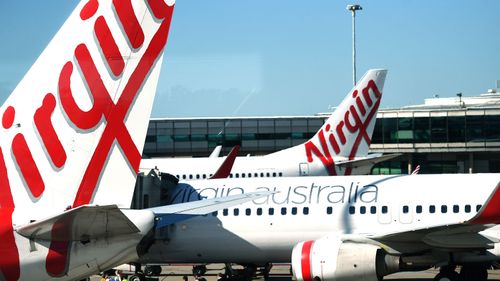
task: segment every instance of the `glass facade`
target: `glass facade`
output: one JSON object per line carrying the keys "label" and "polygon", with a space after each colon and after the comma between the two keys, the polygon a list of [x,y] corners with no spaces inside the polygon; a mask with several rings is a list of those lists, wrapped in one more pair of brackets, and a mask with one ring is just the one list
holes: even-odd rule
{"label": "glass facade", "polygon": [[[404,154],[392,161],[377,164],[372,170],[372,174],[406,174],[410,168],[420,164],[420,173],[456,173],[479,172],[500,172],[500,109],[472,109],[461,109],[417,111],[401,110],[382,110],[378,113],[370,148],[373,152],[392,153],[396,152]],[[223,154],[227,154],[235,144],[241,146],[240,155],[260,155],[275,152],[305,142],[315,134],[326,120],[327,116],[308,116],[304,117],[266,117],[244,118],[185,118],[175,119],[171,118],[151,120],[148,130],[144,152],[144,157],[207,157],[218,144],[223,146]]]}
{"label": "glass facade", "polygon": [[324,122],[325,117],[291,117],[275,118],[271,117],[249,118],[199,119],[159,119],[151,120],[149,125],[144,152],[144,157],[205,156],[209,155],[214,148],[219,145],[223,145],[223,152],[228,152],[234,145],[241,145],[241,155],[248,154],[256,155],[270,153],[302,143],[311,138]]}

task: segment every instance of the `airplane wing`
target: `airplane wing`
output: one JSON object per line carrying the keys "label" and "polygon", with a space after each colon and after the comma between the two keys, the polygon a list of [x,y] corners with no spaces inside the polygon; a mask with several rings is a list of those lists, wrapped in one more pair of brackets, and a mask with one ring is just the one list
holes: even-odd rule
{"label": "airplane wing", "polygon": [[263,197],[277,193],[269,191],[258,191],[254,192],[230,196],[221,198],[205,199],[202,200],[164,206],[148,209],[154,212],[157,218],[157,228],[161,228],[171,224],[197,216],[209,214],[222,209],[227,208]]}
{"label": "airplane wing", "polygon": [[[415,252],[416,249],[423,250],[426,248],[459,250],[490,249],[494,248],[494,244],[500,242],[500,239],[489,236],[481,231],[486,230],[500,223],[500,183],[483,206],[473,218],[467,221],[459,222],[452,224],[429,226],[405,231],[365,236],[381,246],[389,252],[398,253],[402,253]],[[343,240],[351,240],[348,236]]]}
{"label": "airplane wing", "polygon": [[[139,232],[139,230],[120,209],[115,205],[100,206],[92,205],[84,205],[64,212],[50,218],[34,222],[16,229],[16,232],[27,238],[51,241],[88,241],[92,239],[130,234]],[[156,222],[156,227],[159,228],[184,220],[197,216],[205,215],[221,209],[227,208],[273,194],[276,192],[260,191],[249,193],[229,196],[222,198],[206,199],[198,201],[169,205],[161,207],[145,209],[154,213]]]}
{"label": "airplane wing", "polygon": [[403,155],[401,153],[397,153],[384,155],[378,153],[376,154],[370,154],[366,157],[359,159],[349,160],[336,162],[335,165],[338,166],[346,168],[349,167],[356,167],[366,165],[373,165],[377,163],[392,159],[401,155]]}

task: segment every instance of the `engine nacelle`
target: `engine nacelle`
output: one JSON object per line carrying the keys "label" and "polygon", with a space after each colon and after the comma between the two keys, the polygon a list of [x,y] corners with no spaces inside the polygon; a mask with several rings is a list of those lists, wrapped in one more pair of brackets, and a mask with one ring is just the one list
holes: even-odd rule
{"label": "engine nacelle", "polygon": [[[299,281],[338,281],[342,280],[357,281],[378,281],[380,278],[388,273],[388,267],[393,267],[391,271],[396,272],[399,258],[388,258],[380,247],[368,244],[348,242],[344,242],[335,237],[325,237],[318,240],[301,242],[294,247],[292,254],[292,267],[295,278]],[[388,260],[390,264],[386,264]]]}

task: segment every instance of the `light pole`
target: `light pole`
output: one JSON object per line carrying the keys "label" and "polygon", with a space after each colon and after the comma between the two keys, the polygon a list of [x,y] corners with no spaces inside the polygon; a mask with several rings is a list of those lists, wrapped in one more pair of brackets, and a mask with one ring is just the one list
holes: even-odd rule
{"label": "light pole", "polygon": [[355,37],[355,17],[356,11],[361,10],[362,10],[362,7],[359,5],[347,5],[346,9],[352,12],[352,38],[353,58],[353,84],[355,87],[356,83],[356,56]]}

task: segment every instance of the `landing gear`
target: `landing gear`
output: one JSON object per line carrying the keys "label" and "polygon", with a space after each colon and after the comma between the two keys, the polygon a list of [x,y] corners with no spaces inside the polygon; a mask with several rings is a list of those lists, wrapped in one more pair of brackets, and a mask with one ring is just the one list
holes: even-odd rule
{"label": "landing gear", "polygon": [[269,280],[269,275],[273,265],[271,264],[273,263],[266,263],[262,269],[261,271],[264,277],[264,279],[265,281]]}
{"label": "landing gear", "polygon": [[146,279],[145,275],[141,272],[137,272],[139,273],[136,273],[128,277],[128,280],[131,281],[145,281]]}
{"label": "landing gear", "polygon": [[462,281],[487,281],[488,277],[487,267],[483,265],[465,265],[461,268],[460,273],[460,275],[462,279]]}
{"label": "landing gear", "polygon": [[201,276],[205,274],[207,270],[206,265],[194,265],[192,271],[193,275],[196,276]]}
{"label": "landing gear", "polygon": [[160,275],[162,270],[161,266],[157,265],[146,265],[144,269],[144,274],[147,276],[158,276]]}
{"label": "landing gear", "polygon": [[232,263],[225,263],[225,276],[227,276],[229,280],[234,281],[251,281],[254,276],[259,275],[263,275],[265,280],[269,280],[269,273],[272,267],[272,263],[267,263],[263,266],[259,266],[255,264],[244,264],[242,269],[237,268],[237,269],[233,268]]}
{"label": "landing gear", "polygon": [[460,273],[455,272],[456,266],[451,266],[441,267],[440,271],[433,280],[436,281],[487,281],[488,277],[487,266],[478,264],[479,265],[465,265],[461,267]]}

